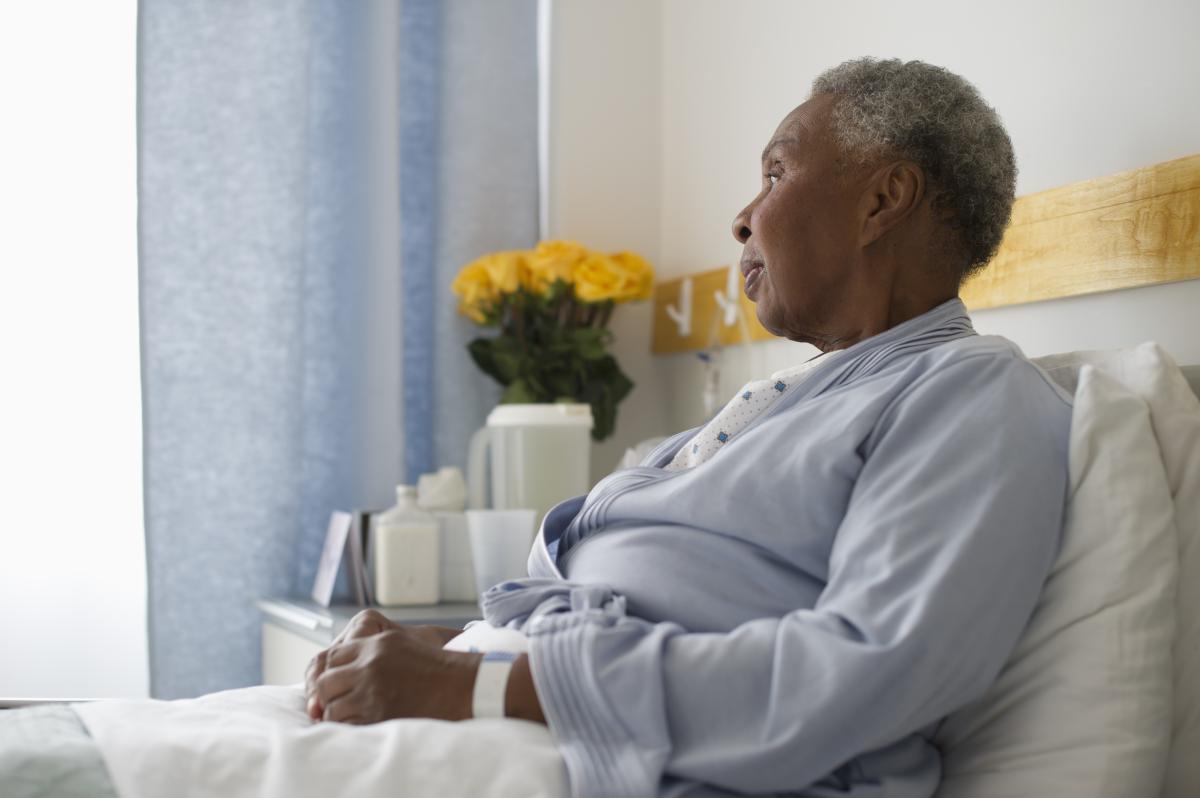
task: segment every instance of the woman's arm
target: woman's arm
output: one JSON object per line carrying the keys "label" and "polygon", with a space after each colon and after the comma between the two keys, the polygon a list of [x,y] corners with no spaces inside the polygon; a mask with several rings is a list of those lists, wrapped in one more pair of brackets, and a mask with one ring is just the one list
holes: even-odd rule
{"label": "woman's arm", "polygon": [[[470,719],[475,676],[482,654],[444,651],[439,644],[442,637],[423,627],[406,627],[393,625],[380,631],[348,637],[323,653],[322,671],[309,681],[310,713],[314,719],[362,724],[403,717],[425,717],[449,720]],[[514,662],[505,693],[505,711],[507,716],[545,724],[545,720],[533,681],[527,656],[523,655]],[[366,617],[359,625],[360,629],[378,629],[378,619]]]}

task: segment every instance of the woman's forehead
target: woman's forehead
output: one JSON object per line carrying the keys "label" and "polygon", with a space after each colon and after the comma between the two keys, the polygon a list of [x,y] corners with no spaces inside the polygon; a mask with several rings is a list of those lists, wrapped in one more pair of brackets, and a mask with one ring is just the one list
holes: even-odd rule
{"label": "woman's forehead", "polygon": [[772,138],[764,149],[762,156],[764,160],[777,148],[792,150],[799,148],[808,149],[826,140],[827,120],[834,103],[833,95],[824,94],[810,99],[793,109],[779,124]]}

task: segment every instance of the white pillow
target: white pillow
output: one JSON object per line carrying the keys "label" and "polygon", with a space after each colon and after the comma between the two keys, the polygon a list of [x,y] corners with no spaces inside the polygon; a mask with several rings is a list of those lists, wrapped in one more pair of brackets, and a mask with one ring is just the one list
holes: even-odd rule
{"label": "white pillow", "polygon": [[1131,349],[1115,351],[1085,351],[1047,357],[1036,361],[1061,383],[1069,383],[1082,363],[1092,364],[1117,378],[1147,403],[1174,503],[1179,543],[1179,577],[1177,597],[1177,630],[1174,651],[1174,718],[1171,751],[1162,798],[1197,798],[1200,794],[1200,402],[1171,357],[1157,344],[1150,342]]}
{"label": "white pillow", "polygon": [[1070,491],[1063,545],[1029,624],[996,683],[982,699],[950,716],[934,736],[943,754],[943,779],[938,798],[1028,798],[1032,796],[1086,796],[1090,798],[1125,798],[1157,795],[1162,781],[1170,740],[1172,683],[1171,646],[1175,631],[1175,591],[1178,562],[1174,514],[1164,468],[1145,403],[1113,378],[1087,365],[1079,373],[1070,438]]}

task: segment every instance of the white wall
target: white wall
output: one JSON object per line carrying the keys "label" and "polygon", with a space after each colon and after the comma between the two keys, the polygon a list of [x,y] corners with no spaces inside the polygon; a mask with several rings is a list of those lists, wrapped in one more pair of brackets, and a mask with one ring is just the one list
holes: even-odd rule
{"label": "white wall", "polygon": [[[628,44],[620,47],[620,57],[596,64],[601,44],[584,35],[556,42],[555,74],[584,68],[613,72],[615,84],[628,81],[632,69],[652,70],[642,39],[657,30],[661,111],[657,126],[640,124],[645,135],[658,134],[659,276],[669,277],[735,262],[741,251],[730,232],[732,217],[759,190],[759,153],[780,119],[805,98],[812,79],[825,68],[861,55],[921,59],[953,69],[973,81],[1003,117],[1014,142],[1020,169],[1019,195],[1200,152],[1200,46],[1200,3],[1190,0],[1064,2],[1053,0],[971,3],[931,0],[909,3],[777,0],[663,0],[659,3],[598,3],[569,0],[555,4],[555,14],[602,17],[607,29],[620,29]],[[1006,335],[1032,355],[1081,348],[1109,348],[1156,338],[1181,361],[1200,364],[1200,279],[1188,282],[977,312],[974,316],[979,331]],[[625,119],[629,98],[609,88],[571,99],[576,123],[551,128],[561,156],[594,146],[610,134],[614,119]],[[701,371],[694,356],[656,358],[668,428],[679,428],[704,419],[698,400]],[[802,345],[774,341],[728,355],[722,376],[722,392],[730,393],[752,374],[799,360],[814,351]],[[621,166],[636,148],[623,144],[601,165],[609,182],[641,174]],[[621,214],[613,206],[621,191],[599,193],[587,209],[594,227],[602,214]],[[552,193],[552,202],[577,207],[573,199]]]}
{"label": "white wall", "polygon": [[[641,0],[562,0],[551,5],[549,164],[549,237],[574,239],[590,247],[608,251],[633,250],[659,264],[660,162],[659,148],[661,106],[659,56],[661,34],[654,6]],[[618,409],[618,431],[610,440],[592,448],[592,474],[594,481],[611,470],[627,446],[660,432],[667,424],[658,376],[648,352],[651,312],[650,302],[619,306],[611,324],[616,336],[613,354],[637,387]]]}
{"label": "white wall", "polygon": [[0,358],[4,371],[0,405],[0,494],[3,498],[0,555],[0,696],[145,696],[148,691],[142,500],[136,225],[136,1],[71,4],[66,14],[60,4],[18,3],[0,5],[0,97],[4,98],[4,130],[0,154],[0,207],[5,220],[0,243]]}

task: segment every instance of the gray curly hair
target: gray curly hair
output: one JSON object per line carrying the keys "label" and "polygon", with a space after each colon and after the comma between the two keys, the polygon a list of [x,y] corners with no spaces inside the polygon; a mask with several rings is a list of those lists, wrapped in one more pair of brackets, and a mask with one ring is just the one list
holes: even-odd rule
{"label": "gray curly hair", "polygon": [[998,116],[969,81],[947,70],[919,61],[882,60],[861,57],[841,64],[820,74],[812,83],[812,93],[837,95],[830,123],[843,157],[863,165],[882,158],[897,157],[913,161],[923,169],[933,195],[932,208],[942,214],[957,239],[961,281],[985,266],[995,253],[1010,219],[1015,190],[1016,167],[1011,142]]}

